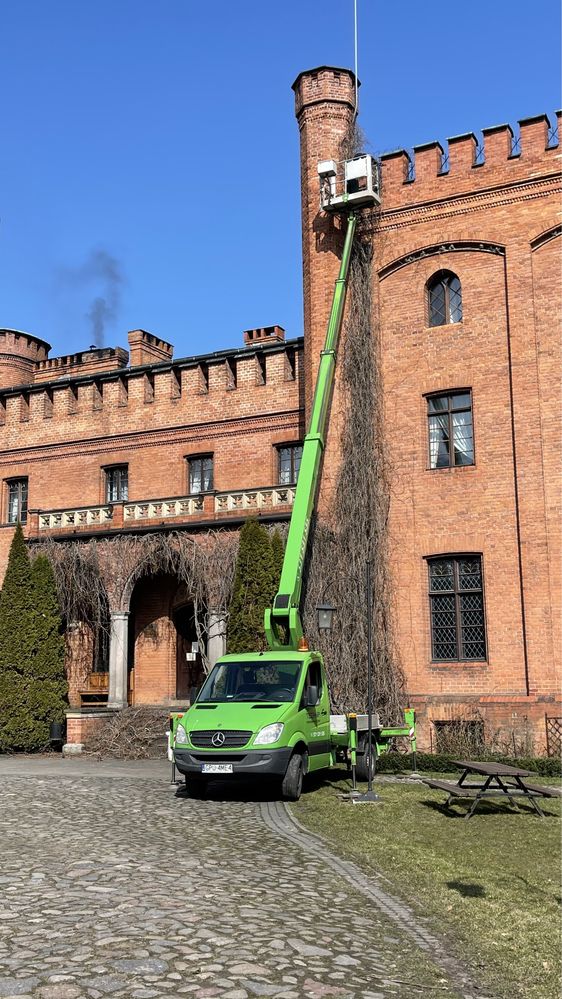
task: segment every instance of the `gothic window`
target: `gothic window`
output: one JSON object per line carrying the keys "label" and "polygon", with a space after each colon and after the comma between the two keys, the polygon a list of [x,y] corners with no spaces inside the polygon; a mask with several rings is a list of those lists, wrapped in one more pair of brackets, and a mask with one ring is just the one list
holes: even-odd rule
{"label": "gothic window", "polygon": [[190,494],[197,494],[207,492],[213,490],[213,455],[200,455],[188,459],[188,488]]}
{"label": "gothic window", "polygon": [[278,483],[281,485],[294,485],[297,481],[302,455],[302,443],[282,445],[278,449]]}
{"label": "gothic window", "polygon": [[434,275],[427,284],[428,300],[428,326],[438,326],[462,322],[462,299],[461,284],[459,278],[450,271],[442,270]]}
{"label": "gothic window", "polygon": [[431,469],[474,464],[473,426],[471,396],[470,391],[461,391],[448,394],[431,395],[428,399],[429,460]]}
{"label": "gothic window", "polygon": [[481,557],[477,555],[461,555],[432,558],[428,560],[432,647],[432,658],[433,662],[454,661],[486,661],[486,646]]}
{"label": "gothic window", "polygon": [[28,496],[28,478],[20,478],[7,481],[8,503],[8,523],[26,523],[27,518]]}
{"label": "gothic window", "polygon": [[105,468],[106,486],[106,503],[116,503],[128,500],[128,465],[116,465]]}

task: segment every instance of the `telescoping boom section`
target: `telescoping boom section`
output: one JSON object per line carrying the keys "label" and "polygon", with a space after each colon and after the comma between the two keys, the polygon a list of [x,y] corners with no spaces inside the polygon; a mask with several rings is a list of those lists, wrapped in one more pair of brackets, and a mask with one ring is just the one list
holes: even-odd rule
{"label": "telescoping boom section", "polygon": [[353,212],[347,216],[347,227],[339,274],[336,281],[325,343],[321,356],[308,431],[304,440],[300,467],[278,592],[271,608],[266,609],[264,622],[267,641],[271,650],[297,650],[303,634],[300,606],[304,564],[311,521],[318,490],[332,394],[338,344],[343,318],[353,242],[357,218]]}

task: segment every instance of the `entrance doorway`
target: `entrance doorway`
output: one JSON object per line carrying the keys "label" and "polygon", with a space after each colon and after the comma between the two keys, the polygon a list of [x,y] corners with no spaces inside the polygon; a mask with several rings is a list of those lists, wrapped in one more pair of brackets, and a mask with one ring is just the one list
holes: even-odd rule
{"label": "entrance doorway", "polygon": [[193,604],[186,603],[174,609],[173,614],[173,621],[177,634],[176,657],[176,699],[193,701],[205,677],[201,653],[199,648],[197,634]]}

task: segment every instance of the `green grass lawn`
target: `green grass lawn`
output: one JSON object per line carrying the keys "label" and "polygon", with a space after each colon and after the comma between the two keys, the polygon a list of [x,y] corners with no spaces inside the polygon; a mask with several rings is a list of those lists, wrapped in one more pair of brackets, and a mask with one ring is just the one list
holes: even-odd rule
{"label": "green grass lawn", "polygon": [[[322,784],[310,784],[300,801],[291,807],[297,820],[332,843],[335,852],[354,860],[367,871],[381,872],[394,883],[394,891],[431,920],[432,928],[494,996],[557,999],[560,995],[560,911],[561,899],[560,854],[561,831],[559,799],[540,799],[546,817],[542,820],[524,803],[520,813],[497,800],[481,803],[468,822],[461,818],[465,806],[454,806],[454,815],[444,810],[445,793],[431,790],[422,784],[375,782],[383,804],[355,806],[340,801],[337,794],[350,788],[341,768]],[[555,784],[554,780],[537,779],[534,783]]]}

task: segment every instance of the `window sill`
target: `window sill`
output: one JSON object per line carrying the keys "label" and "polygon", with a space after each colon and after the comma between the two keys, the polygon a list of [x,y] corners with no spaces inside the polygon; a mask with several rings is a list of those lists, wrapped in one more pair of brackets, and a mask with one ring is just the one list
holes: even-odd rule
{"label": "window sill", "polygon": [[464,470],[473,469],[477,467],[475,463],[464,465],[453,465],[436,467],[426,466],[424,470],[431,472],[448,472]]}
{"label": "window sill", "polygon": [[456,660],[454,661],[430,661],[428,665],[432,669],[457,669],[461,668],[464,669],[473,667],[481,669],[489,666],[489,660]]}
{"label": "window sill", "polygon": [[464,327],[464,320],[456,323],[447,323],[439,325],[429,326],[423,326],[423,332],[431,332],[437,330],[458,329]]}

